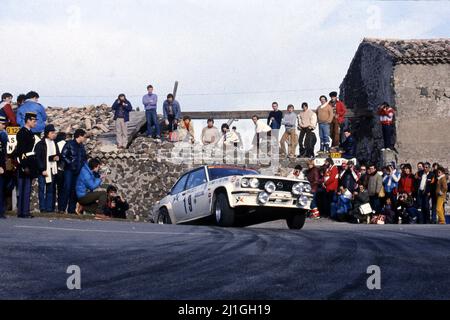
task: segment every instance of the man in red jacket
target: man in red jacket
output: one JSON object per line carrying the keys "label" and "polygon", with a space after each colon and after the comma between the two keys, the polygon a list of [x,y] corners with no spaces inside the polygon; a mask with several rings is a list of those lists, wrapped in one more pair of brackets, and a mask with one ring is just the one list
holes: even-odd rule
{"label": "man in red jacket", "polygon": [[12,108],[12,104],[11,103],[13,96],[12,94],[8,93],[3,93],[1,97],[0,110],[0,116],[4,116],[7,120],[8,122],[7,126],[18,126],[16,120],[16,116]]}
{"label": "man in red jacket", "polygon": [[383,138],[384,142],[384,147],[382,150],[386,149],[389,150],[393,150],[395,145],[394,137],[395,133],[395,126],[394,121],[395,111],[387,102],[383,102],[379,108],[378,112],[379,116],[380,123],[382,127]]}
{"label": "man in red jacket", "polygon": [[338,146],[344,141],[343,135],[345,127],[345,116],[347,112],[347,108],[343,102],[337,99],[337,92],[333,91],[329,95],[331,99],[329,104],[333,107],[335,118],[332,124],[331,136],[333,141],[331,146]]}
{"label": "man in red jacket", "polygon": [[405,193],[409,195],[407,196],[412,196],[415,190],[415,177],[412,173],[412,167],[410,164],[406,164],[403,168],[401,177],[399,183],[399,193]]}
{"label": "man in red jacket", "polygon": [[339,175],[338,168],[334,165],[334,161],[330,158],[327,158],[324,165],[325,169],[324,180],[323,186],[324,186],[326,192],[326,196],[324,209],[325,211],[322,215],[329,216],[330,214],[331,204],[333,201],[335,194],[338,189],[339,181]]}

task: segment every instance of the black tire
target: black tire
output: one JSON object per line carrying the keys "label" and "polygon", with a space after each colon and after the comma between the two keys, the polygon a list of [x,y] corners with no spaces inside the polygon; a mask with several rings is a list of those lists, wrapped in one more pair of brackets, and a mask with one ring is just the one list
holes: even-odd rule
{"label": "black tire", "polygon": [[172,222],[169,214],[167,209],[164,207],[160,209],[159,212],[157,219],[157,224],[172,224]]}
{"label": "black tire", "polygon": [[230,207],[226,194],[221,192],[215,195],[213,204],[213,208],[212,213],[217,225],[224,227],[229,227],[233,226],[235,218],[235,214],[234,209]]}
{"label": "black tire", "polygon": [[287,218],[286,217],[287,226],[291,229],[299,230],[302,229],[305,223],[306,218],[306,214],[304,213],[292,213],[294,214],[289,214]]}

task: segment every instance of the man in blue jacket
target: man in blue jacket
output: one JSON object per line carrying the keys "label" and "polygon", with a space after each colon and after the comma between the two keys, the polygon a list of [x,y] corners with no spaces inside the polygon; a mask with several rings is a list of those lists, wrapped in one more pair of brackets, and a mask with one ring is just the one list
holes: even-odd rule
{"label": "man in blue jacket", "polygon": [[98,172],[100,168],[100,161],[96,159],[91,159],[88,164],[84,164],[78,177],[76,185],[76,192],[78,199],[79,204],[82,205],[85,211],[99,215],[104,215],[105,208],[107,199],[107,195],[106,191],[93,191],[101,185],[104,177],[100,177]]}
{"label": "man in blue jacket", "polygon": [[75,212],[77,199],[75,189],[78,176],[84,164],[87,160],[86,150],[83,145],[86,139],[86,132],[82,129],[77,129],[74,134],[74,139],[66,143],[61,153],[62,160],[64,164],[64,181],[63,196],[58,204],[58,211],[63,214],[67,209],[69,213],[74,214]]}
{"label": "man in blue jacket", "polygon": [[128,142],[128,133],[127,122],[129,122],[129,112],[132,111],[132,106],[130,102],[126,98],[125,94],[120,94],[117,99],[112,106],[112,109],[114,113],[114,119],[116,122],[116,132],[117,146],[120,150],[121,148],[126,149]]}
{"label": "man in blue jacket", "polygon": [[25,123],[25,117],[26,113],[35,113],[37,117],[37,122],[35,127],[31,131],[35,134],[40,135],[44,131],[47,118],[46,112],[44,107],[38,102],[39,98],[39,93],[32,91],[26,95],[25,102],[18,108],[17,113],[17,122],[20,127],[24,127]]}
{"label": "man in blue jacket", "polygon": [[[160,140],[160,128],[158,120],[157,112],[157,108],[158,96],[153,93],[153,86],[149,85],[147,88],[148,94],[144,95],[142,101],[145,109],[147,124],[147,136],[151,136],[155,139]],[[155,133],[152,132],[153,127],[155,127]]]}

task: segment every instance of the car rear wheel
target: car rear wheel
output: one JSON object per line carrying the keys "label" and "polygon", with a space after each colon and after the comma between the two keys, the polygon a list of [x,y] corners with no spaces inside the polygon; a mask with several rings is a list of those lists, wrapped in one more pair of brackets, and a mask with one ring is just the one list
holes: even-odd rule
{"label": "car rear wheel", "polygon": [[235,218],[235,214],[234,209],[229,206],[228,200],[226,194],[222,193],[217,193],[213,205],[213,214],[215,218],[216,223],[220,226],[225,227],[231,227],[234,223]]}
{"label": "car rear wheel", "polygon": [[294,214],[290,214],[286,219],[287,224],[289,228],[289,229],[293,229],[298,230],[302,229],[305,223],[306,215],[305,213],[292,213]]}
{"label": "car rear wheel", "polygon": [[167,209],[164,207],[160,209],[159,212],[157,220],[158,225],[159,224],[172,224],[172,222],[169,214]]}

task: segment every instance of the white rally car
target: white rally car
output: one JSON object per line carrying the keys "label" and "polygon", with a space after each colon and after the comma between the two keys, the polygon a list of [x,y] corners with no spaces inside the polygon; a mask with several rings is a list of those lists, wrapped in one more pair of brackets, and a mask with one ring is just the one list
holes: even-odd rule
{"label": "white rally car", "polygon": [[309,210],[312,199],[311,188],[309,182],[275,176],[263,176],[257,171],[236,166],[202,166],[186,173],[180,177],[166,197],[156,203],[152,210],[158,224],[178,224],[210,216],[214,217],[217,224],[226,227],[233,226],[237,215],[251,215],[268,212],[277,219],[286,219],[288,227],[292,229],[301,229],[305,222],[306,215]]}

